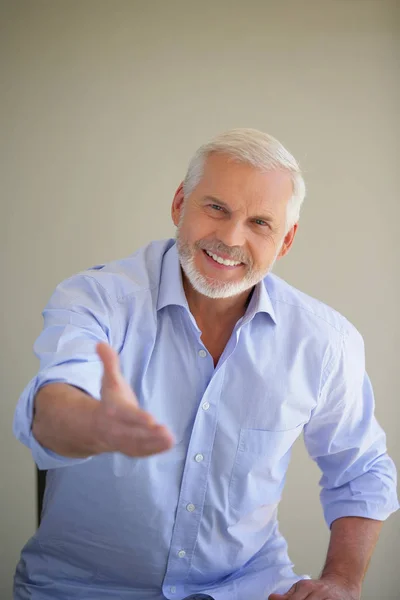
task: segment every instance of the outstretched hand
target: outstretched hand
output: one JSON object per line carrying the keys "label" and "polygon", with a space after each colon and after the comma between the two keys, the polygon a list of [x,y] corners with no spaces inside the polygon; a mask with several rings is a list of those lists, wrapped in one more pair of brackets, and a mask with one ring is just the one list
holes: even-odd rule
{"label": "outstretched hand", "polygon": [[96,408],[94,419],[94,425],[99,446],[102,452],[119,452],[130,457],[143,457],[168,450],[174,443],[173,437],[166,427],[155,422],[154,418],[147,412],[140,408],[136,395],[121,373],[118,355],[112,347],[105,343],[99,343],[96,348],[98,354],[103,364],[103,374],[101,390],[101,400]]}

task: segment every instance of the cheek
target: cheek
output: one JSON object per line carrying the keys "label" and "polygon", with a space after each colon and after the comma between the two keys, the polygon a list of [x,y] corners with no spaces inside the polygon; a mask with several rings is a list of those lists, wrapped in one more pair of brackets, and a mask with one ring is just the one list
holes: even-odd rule
{"label": "cheek", "polygon": [[250,253],[253,263],[253,268],[263,270],[271,264],[275,258],[278,251],[279,245],[276,240],[271,236],[260,239],[254,240],[249,249]]}
{"label": "cheek", "polygon": [[191,226],[190,228],[190,223],[186,217],[183,217],[179,225],[179,234],[180,238],[186,242],[192,242],[193,234]]}
{"label": "cheek", "polygon": [[205,218],[204,215],[196,214],[189,220],[184,219],[182,226],[182,231],[185,239],[193,243],[194,243],[200,240],[215,237],[215,227],[213,223],[210,223],[210,219]]}

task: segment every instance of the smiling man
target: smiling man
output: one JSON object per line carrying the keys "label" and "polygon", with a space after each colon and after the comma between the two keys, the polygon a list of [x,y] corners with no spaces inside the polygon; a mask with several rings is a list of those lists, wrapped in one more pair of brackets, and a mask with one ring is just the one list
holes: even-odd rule
{"label": "smiling man", "polygon": [[[23,392],[15,413],[14,434],[30,448],[39,468],[48,470],[44,507],[40,528],[24,548],[15,576],[14,600],[155,600],[209,597],[220,600],[359,600],[364,576],[383,521],[398,508],[395,467],[386,452],[385,435],[375,419],[373,390],[365,370],[363,340],[354,327],[334,310],[296,290],[270,272],[276,260],[288,253],[296,233],[305,187],[297,162],[277,140],[256,130],[240,129],[225,133],[198,149],[173,200],[172,217],[177,229],[177,239],[151,243],[128,258],[91,268],[59,284],[44,311],[44,328],[35,345],[41,369]],[[317,580],[295,574],[276,517],[293,444],[302,433],[309,453],[322,470],[321,501],[331,536],[325,568]]]}

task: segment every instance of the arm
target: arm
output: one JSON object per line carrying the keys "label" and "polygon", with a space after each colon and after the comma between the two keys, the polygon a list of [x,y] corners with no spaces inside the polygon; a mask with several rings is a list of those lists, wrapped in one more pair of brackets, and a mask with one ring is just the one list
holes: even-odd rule
{"label": "arm", "polygon": [[323,379],[318,404],[304,430],[304,439],[310,457],[316,461],[322,472],[321,482],[321,501],[327,526],[331,527],[333,522],[343,517],[361,517],[378,521],[384,521],[399,508],[396,490],[397,480],[396,468],[387,453],[386,436],[375,417],[375,403],[373,389],[365,368],[364,344],[361,335],[352,327],[342,337],[328,365],[328,372]]}
{"label": "arm", "polygon": [[383,523],[375,520],[356,517],[344,517],[334,521],[331,528],[331,534],[327,557],[320,579],[329,581],[342,580],[350,588],[360,593],[362,582],[365,576],[371,557],[379,536]]}
{"label": "arm", "polygon": [[151,415],[140,409],[136,396],[120,371],[118,355],[109,345],[102,343],[97,346],[97,350],[103,364],[103,372],[100,402],[66,384],[51,384],[39,391],[35,404],[35,414],[32,430],[34,436],[41,445],[63,456],[74,458],[88,457],[105,452],[119,452],[132,457],[146,456],[169,449],[173,440],[166,428],[156,424]]}
{"label": "arm", "polygon": [[64,457],[77,458],[85,458],[100,453],[99,441],[94,429],[95,411],[99,404],[97,400],[84,392],[70,385],[62,383],[50,383],[39,390],[35,398],[32,433],[37,442],[46,448]]}
{"label": "arm", "polygon": [[386,450],[386,436],[374,417],[374,398],[371,384],[365,370],[363,340],[353,327],[343,336],[338,347],[327,360],[327,368],[322,377],[319,402],[304,430],[305,443],[309,454],[317,463],[322,471],[321,486],[321,500],[326,522],[331,529],[331,536],[326,563],[319,580],[300,581],[284,595],[272,594],[269,600],[327,600],[359,600],[362,582],[382,525],[389,515],[398,509],[396,490],[396,469]]}
{"label": "arm", "polygon": [[332,525],[330,542],[326,562],[320,578],[316,580],[305,580],[297,582],[286,594],[272,594],[268,600],[360,600],[362,583],[382,526],[382,522],[358,517],[347,517],[336,519]]}
{"label": "arm", "polygon": [[363,518],[353,517],[336,519],[332,525],[330,542],[326,562],[320,578],[316,580],[306,580],[300,581],[290,588],[286,594],[271,594],[268,600],[360,600],[362,583],[382,526],[382,522]]}
{"label": "arm", "polygon": [[[118,354],[111,348],[120,346],[120,333],[121,329],[115,307],[107,292],[94,278],[80,275],[67,280],[57,288],[44,312],[44,328],[35,344],[35,353],[40,359],[40,371],[25,389],[18,403],[14,419],[14,435],[30,448],[34,459],[40,469],[51,469],[88,460],[96,453],[119,451],[130,456],[142,456],[167,449],[172,443],[171,437],[165,429],[156,426],[152,417],[140,409],[134,393],[120,372]],[[151,428],[151,436],[146,435],[146,428]]]}

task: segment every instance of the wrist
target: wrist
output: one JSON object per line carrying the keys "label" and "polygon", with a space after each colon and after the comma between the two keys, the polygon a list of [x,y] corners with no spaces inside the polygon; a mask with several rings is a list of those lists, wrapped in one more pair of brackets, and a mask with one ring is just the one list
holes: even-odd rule
{"label": "wrist", "polygon": [[342,587],[347,591],[349,591],[359,595],[361,592],[362,585],[362,581],[359,577],[355,577],[346,573],[341,572],[333,570],[324,570],[321,575],[319,579],[323,581],[327,581],[332,582]]}

